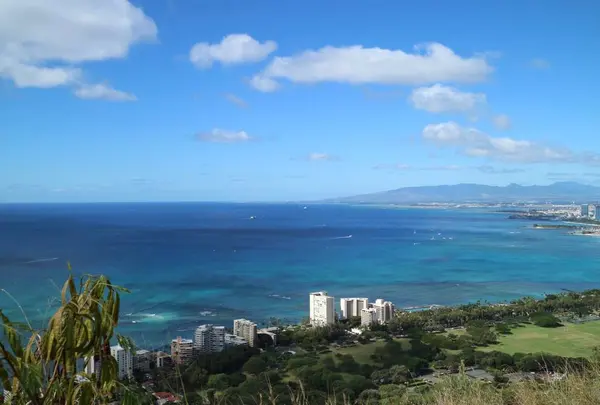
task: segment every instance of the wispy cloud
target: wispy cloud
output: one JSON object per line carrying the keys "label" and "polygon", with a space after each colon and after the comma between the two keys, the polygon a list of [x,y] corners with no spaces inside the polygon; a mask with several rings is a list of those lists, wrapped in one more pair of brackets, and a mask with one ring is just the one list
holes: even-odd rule
{"label": "wispy cloud", "polygon": [[534,69],[543,70],[545,70],[550,68],[550,64],[546,59],[540,58],[534,58],[529,61],[529,66]]}
{"label": "wispy cloud", "polygon": [[459,113],[475,115],[486,106],[487,102],[486,95],[482,93],[463,92],[453,87],[440,84],[435,84],[429,87],[422,87],[414,89],[409,98],[410,103],[416,108],[433,113]]}
{"label": "wispy cloud", "polygon": [[549,172],[548,171],[547,176],[556,177],[568,177],[577,176],[577,174],[576,173],[562,172]]}
{"label": "wispy cloud", "polygon": [[145,178],[132,178],[131,180],[130,178],[130,183],[134,186],[145,186],[150,185],[154,182],[152,180]]}
{"label": "wispy cloud", "polygon": [[241,108],[246,108],[248,107],[248,103],[246,101],[232,93],[227,93],[223,95],[225,99],[235,105],[236,105]]}
{"label": "wispy cloud", "polygon": [[315,162],[318,162],[337,161],[341,159],[337,156],[326,153],[318,152],[313,152],[306,155],[298,157],[293,157],[289,160],[295,160]]}
{"label": "wispy cloud", "polygon": [[500,130],[506,130],[510,129],[511,125],[511,121],[508,115],[504,114],[499,114],[492,117],[492,122],[495,127]]}
{"label": "wispy cloud", "polygon": [[117,101],[121,102],[126,101],[136,101],[137,97],[130,93],[114,89],[107,84],[96,84],[92,85],[82,85],[73,92],[78,98],[90,100],[91,99],[98,99],[110,101]]}
{"label": "wispy cloud", "polygon": [[326,153],[314,152],[313,153],[309,153],[306,157],[307,160],[312,161],[332,161],[339,160],[339,158],[330,154]]}
{"label": "wispy cloud", "polygon": [[447,122],[427,125],[422,132],[422,139],[440,148],[453,148],[464,155],[476,158],[484,158],[507,162],[518,163],[577,163],[595,166],[600,166],[600,154],[588,152],[577,153],[566,147],[554,147],[531,141],[515,139],[507,137],[494,137],[474,128],[465,128],[454,122]]}
{"label": "wispy cloud", "polygon": [[233,131],[216,128],[208,132],[203,132],[196,134],[196,139],[200,141],[206,142],[219,143],[240,143],[247,142],[254,139],[248,135],[246,131]]}
{"label": "wispy cloud", "polygon": [[376,170],[387,170],[410,171],[451,171],[472,170],[476,170],[488,174],[507,174],[520,173],[525,171],[525,169],[519,168],[499,168],[489,165],[474,166],[454,165],[450,164],[446,165],[422,166],[414,166],[406,164],[380,164],[373,167]]}
{"label": "wispy cloud", "polygon": [[456,171],[465,169],[465,167],[458,165],[450,165],[428,166],[413,166],[406,164],[379,164],[373,167],[373,169],[378,170],[387,170],[410,171]]}
{"label": "wispy cloud", "polygon": [[481,166],[477,166],[476,169],[481,172],[487,174],[508,174],[521,173],[526,171],[525,169],[519,168],[497,168],[493,166],[487,165],[483,165]]}

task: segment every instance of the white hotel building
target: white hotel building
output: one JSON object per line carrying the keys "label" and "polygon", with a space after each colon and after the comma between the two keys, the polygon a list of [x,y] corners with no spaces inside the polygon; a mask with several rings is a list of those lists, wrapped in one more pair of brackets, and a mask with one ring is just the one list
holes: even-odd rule
{"label": "white hotel building", "polygon": [[133,370],[133,363],[132,354],[119,345],[110,347],[111,354],[116,360],[118,367],[118,379],[124,379],[131,378]]}
{"label": "white hotel building", "polygon": [[377,299],[375,303],[371,306],[376,310],[377,318],[378,323],[386,323],[392,319],[394,315],[394,305],[389,301],[385,301],[382,299]]}
{"label": "white hotel building", "polygon": [[342,318],[347,319],[352,317],[356,317],[361,316],[362,309],[369,307],[368,298],[341,298],[340,301],[341,310]]}
{"label": "white hotel building", "polygon": [[328,293],[323,291],[321,292],[314,292],[309,295],[310,310],[309,313],[310,323],[314,326],[321,326],[330,325],[335,322],[335,318],[334,297],[326,295]]}
{"label": "white hotel building", "polygon": [[375,308],[363,308],[361,311],[361,326],[368,326],[374,323],[378,322],[377,317],[377,312]]}

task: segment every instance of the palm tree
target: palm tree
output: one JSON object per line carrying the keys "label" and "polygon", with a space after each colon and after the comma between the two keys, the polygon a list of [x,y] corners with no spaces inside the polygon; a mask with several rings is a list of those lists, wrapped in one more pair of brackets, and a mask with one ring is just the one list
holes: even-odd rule
{"label": "palm tree", "polygon": [[[81,278],[77,286],[71,273],[62,289],[61,304],[49,321],[46,330],[35,330],[30,323],[20,324],[13,322],[0,310],[1,329],[5,338],[0,340],[0,381],[6,391],[10,392],[11,404],[44,405],[104,404],[112,400],[117,392],[121,393],[123,404],[137,404],[136,395],[131,395],[128,388],[118,381],[117,364],[110,352],[110,341],[115,338],[126,350],[134,351],[132,341],[115,334],[115,328],[119,321],[120,293],[129,291],[123,288],[113,285],[107,277],[87,275]],[[83,361],[87,364],[93,357],[100,361],[100,369],[94,376],[78,369],[77,364]]]}

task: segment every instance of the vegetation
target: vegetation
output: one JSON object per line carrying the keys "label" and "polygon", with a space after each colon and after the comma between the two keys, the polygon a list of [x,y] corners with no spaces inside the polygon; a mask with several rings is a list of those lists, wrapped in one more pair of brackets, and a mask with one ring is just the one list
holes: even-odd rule
{"label": "vegetation", "polygon": [[496,350],[511,354],[521,352],[525,353],[536,352],[541,352],[568,357],[589,357],[593,354],[594,348],[600,346],[600,322],[596,321],[577,324],[566,324],[562,327],[549,329],[540,327],[533,325],[526,325],[512,329],[511,333],[498,337],[499,343],[495,345],[479,349],[485,351]]}
{"label": "vegetation", "polygon": [[[304,405],[335,404],[373,405],[414,404],[464,405],[471,404],[554,404],[554,395],[566,404],[591,404],[600,399],[600,374],[595,368],[598,351],[592,350],[599,340],[600,323],[569,324],[566,319],[584,317],[596,313],[600,307],[600,291],[594,290],[579,294],[571,292],[548,296],[542,300],[525,299],[502,305],[473,304],[412,313],[400,313],[387,325],[374,325],[359,336],[349,333],[349,329],[356,327],[358,320],[354,319],[327,327],[298,326],[278,329],[279,347],[254,348],[239,346],[214,354],[199,355],[187,364],[152,370],[152,381],[155,391],[168,391],[179,395],[186,404],[218,405],[237,404]],[[132,342],[115,335],[119,314],[119,294],[125,290],[115,287],[104,277],[89,276],[81,280],[78,287],[70,276],[63,289],[61,306],[50,320],[47,329],[41,331],[11,321],[0,312],[5,339],[0,344],[0,378],[5,389],[13,392],[13,404],[103,404],[118,398],[123,404],[143,403],[149,395],[136,382],[122,383],[117,380],[116,363],[109,351],[110,342],[116,339],[129,350],[134,350]],[[94,357],[102,362],[98,377],[85,374],[77,365],[78,360]],[[536,374],[538,382],[509,383],[507,373]],[[487,384],[467,375],[466,367],[476,367],[491,374]],[[546,374],[568,372],[568,378],[552,383],[543,380]],[[560,339],[566,341],[570,351],[556,352]],[[440,380],[432,386],[425,381],[433,378]]]}
{"label": "vegetation", "polygon": [[[123,347],[134,350],[130,341],[114,334],[119,318],[120,292],[127,291],[122,288],[115,286],[104,276],[97,277],[89,276],[82,279],[78,286],[70,275],[62,290],[60,306],[51,318],[45,330],[35,330],[25,317],[25,323],[11,322],[0,309],[0,318],[2,322],[3,339],[0,339],[0,378],[3,388],[12,394],[11,404],[29,404],[34,405],[107,403],[118,396],[124,404],[144,402],[145,396],[138,391],[120,383],[117,378],[117,363],[110,353],[110,343],[113,338],[117,339]],[[97,377],[87,374],[78,367],[83,358],[87,362],[93,357],[100,361],[101,367]]]}

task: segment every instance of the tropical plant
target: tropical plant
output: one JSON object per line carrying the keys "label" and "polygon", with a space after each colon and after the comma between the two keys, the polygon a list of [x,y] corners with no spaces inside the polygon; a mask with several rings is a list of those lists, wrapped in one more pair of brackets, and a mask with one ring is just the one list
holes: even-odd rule
{"label": "tropical plant", "polygon": [[[110,340],[117,340],[124,349],[134,351],[132,341],[115,334],[115,329],[119,321],[120,293],[129,292],[124,288],[113,285],[107,277],[87,275],[82,277],[77,285],[68,266],[70,274],[62,289],[60,305],[49,320],[46,329],[38,330],[34,329],[23,311],[24,323],[13,322],[0,310],[2,336],[0,340],[0,380],[12,404],[43,405],[102,404],[110,402],[118,395],[123,404],[137,404],[141,402],[139,393],[118,381],[118,364],[110,352]],[[88,374],[84,369],[93,358],[100,367],[94,374]]]}

